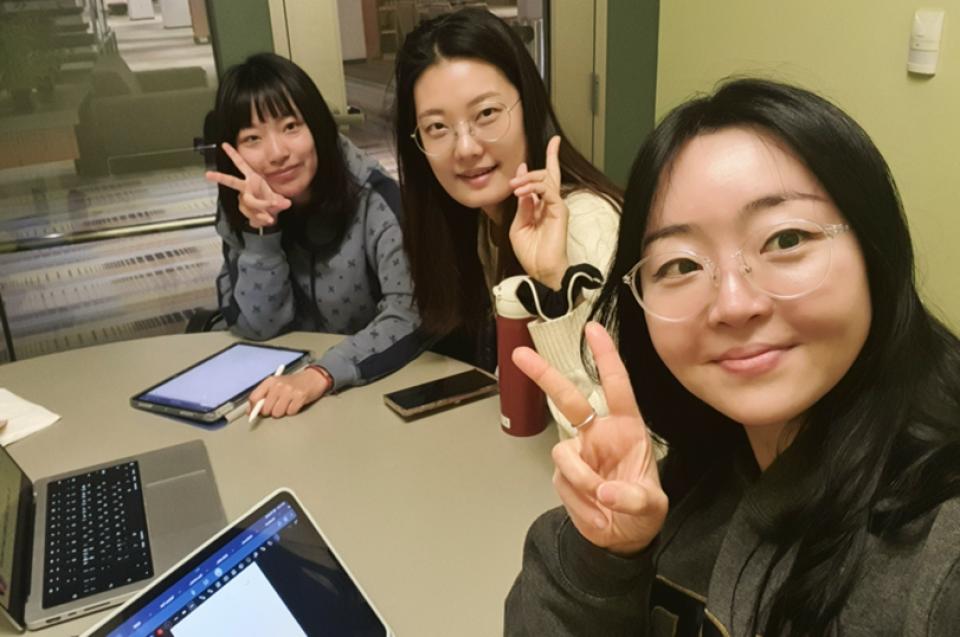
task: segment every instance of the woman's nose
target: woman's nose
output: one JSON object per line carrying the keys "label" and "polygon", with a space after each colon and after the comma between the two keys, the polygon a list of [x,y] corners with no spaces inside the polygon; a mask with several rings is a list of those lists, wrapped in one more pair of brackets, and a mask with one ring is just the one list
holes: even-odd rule
{"label": "woman's nose", "polygon": [[749,279],[749,270],[745,265],[716,271],[717,276],[715,297],[709,308],[708,315],[709,322],[714,325],[743,326],[755,318],[769,314],[773,306],[773,298],[755,287]]}
{"label": "woman's nose", "polygon": [[455,152],[457,157],[462,158],[475,156],[483,153],[483,146],[474,138],[472,130],[466,122],[462,122],[458,127],[455,142]]}
{"label": "woman's nose", "polygon": [[285,142],[281,135],[269,135],[266,140],[267,144],[268,158],[272,163],[281,163],[286,160],[289,154],[289,151]]}

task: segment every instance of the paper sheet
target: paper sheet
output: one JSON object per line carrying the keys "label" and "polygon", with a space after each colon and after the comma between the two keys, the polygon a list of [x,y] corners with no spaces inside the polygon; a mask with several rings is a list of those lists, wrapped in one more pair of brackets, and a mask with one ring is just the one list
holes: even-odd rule
{"label": "paper sheet", "polygon": [[61,417],[39,405],[23,399],[4,388],[0,388],[0,420],[7,419],[7,424],[0,432],[0,445],[5,446],[33,433],[51,425]]}

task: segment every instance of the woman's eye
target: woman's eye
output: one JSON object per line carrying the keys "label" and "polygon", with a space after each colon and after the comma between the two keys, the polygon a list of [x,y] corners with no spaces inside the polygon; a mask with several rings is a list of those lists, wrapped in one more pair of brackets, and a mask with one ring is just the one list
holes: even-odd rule
{"label": "woman's eye", "polygon": [[240,138],[237,145],[245,145],[249,144],[254,143],[260,138],[255,135],[247,135]]}
{"label": "woman's eye", "polygon": [[290,121],[285,126],[285,130],[289,131],[293,131],[298,130],[301,126],[301,122],[295,121]]}
{"label": "woman's eye", "polygon": [[425,134],[434,137],[438,137],[443,135],[447,132],[448,128],[446,125],[440,122],[434,122],[426,125],[422,130]]}
{"label": "woman's eye", "polygon": [[763,247],[763,251],[781,251],[793,249],[799,246],[805,242],[811,237],[810,233],[803,230],[795,229],[787,229],[778,232],[771,236],[766,242]]}
{"label": "woman's eye", "polygon": [[496,106],[489,106],[481,109],[475,117],[475,121],[479,123],[487,123],[497,119],[502,111],[502,109]]}
{"label": "woman's eye", "polygon": [[660,266],[656,271],[654,275],[654,280],[661,280],[667,278],[677,278],[702,270],[703,266],[695,260],[687,258],[677,258],[669,261]]}

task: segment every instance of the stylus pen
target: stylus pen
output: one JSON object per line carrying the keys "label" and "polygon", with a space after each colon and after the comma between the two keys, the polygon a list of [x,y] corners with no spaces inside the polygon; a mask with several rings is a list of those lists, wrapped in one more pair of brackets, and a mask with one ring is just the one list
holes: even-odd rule
{"label": "stylus pen", "polygon": [[[264,405],[265,397],[258,400],[250,414],[248,422],[251,423],[258,417]],[[273,375],[275,377],[282,375],[284,373],[285,365],[280,364]]]}

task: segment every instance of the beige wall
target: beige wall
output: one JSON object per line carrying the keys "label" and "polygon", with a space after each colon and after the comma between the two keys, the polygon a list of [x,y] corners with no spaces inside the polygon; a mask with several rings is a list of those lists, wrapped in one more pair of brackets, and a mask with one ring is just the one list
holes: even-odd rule
{"label": "beige wall", "polygon": [[[795,82],[829,97],[853,116],[870,133],[889,163],[901,191],[917,253],[918,276],[925,299],[956,329],[960,329],[960,88],[960,0],[909,3],[901,0],[816,0],[773,2],[766,0],[738,0],[729,3],[710,0],[673,0],[660,3],[660,17],[657,104],[657,118],[694,92],[708,90],[722,77],[736,73],[760,73],[768,77]],[[944,8],[946,13],[938,72],[932,79],[909,77],[905,67],[913,12],[918,8]]]}
{"label": "beige wall", "polygon": [[269,0],[272,32],[276,54],[288,57],[306,71],[317,85],[329,107],[336,113],[346,113],[346,97],[336,0]]}

